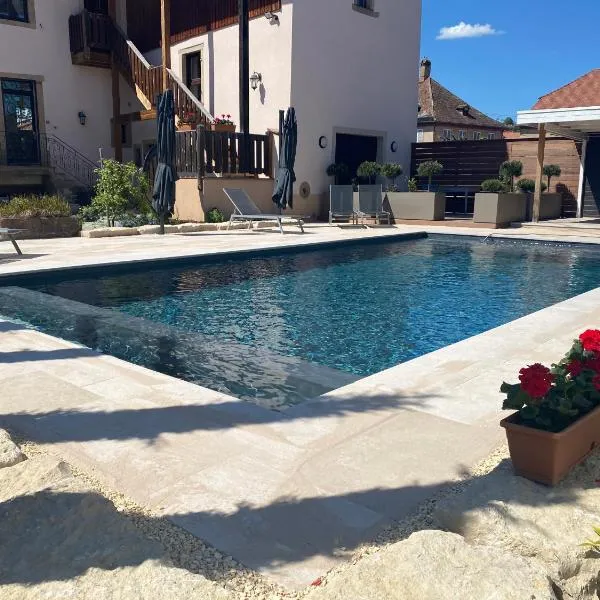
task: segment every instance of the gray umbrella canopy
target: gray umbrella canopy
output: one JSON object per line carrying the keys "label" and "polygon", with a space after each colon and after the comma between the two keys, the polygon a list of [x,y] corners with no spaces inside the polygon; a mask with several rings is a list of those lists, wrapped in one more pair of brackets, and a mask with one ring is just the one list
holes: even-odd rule
{"label": "gray umbrella canopy", "polygon": [[173,94],[172,90],[167,90],[160,97],[157,110],[157,155],[158,163],[155,176],[152,205],[160,219],[161,233],[164,233],[164,224],[165,216],[173,212],[175,200],[175,182],[178,178],[174,165],[176,138],[175,127],[175,110]]}
{"label": "gray umbrella canopy", "polygon": [[282,138],[280,142],[279,165],[274,192],[272,197],[273,201],[280,209],[284,209],[288,206],[293,209],[293,185],[296,180],[294,169],[296,157],[298,136],[297,131],[297,122],[295,109],[291,106],[287,112],[283,126]]}

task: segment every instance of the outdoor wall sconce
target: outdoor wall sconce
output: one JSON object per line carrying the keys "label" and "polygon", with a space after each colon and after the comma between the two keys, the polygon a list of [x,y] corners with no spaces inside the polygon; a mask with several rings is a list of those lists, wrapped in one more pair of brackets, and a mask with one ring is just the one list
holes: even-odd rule
{"label": "outdoor wall sconce", "polygon": [[395,141],[394,140],[391,144],[391,150],[393,153],[397,152],[398,148],[398,143]]}
{"label": "outdoor wall sconce", "polygon": [[257,90],[259,85],[262,81],[262,76],[259,72],[254,72],[250,78],[250,80],[251,86],[253,90]]}
{"label": "outdoor wall sconce", "polygon": [[268,20],[271,25],[279,25],[280,21],[279,16],[270,11],[265,12],[265,18]]}
{"label": "outdoor wall sconce", "polygon": [[81,125],[84,126],[86,125],[87,116],[85,112],[81,111],[78,114],[79,120]]}
{"label": "outdoor wall sconce", "polygon": [[326,136],[321,136],[319,139],[318,143],[320,148],[323,149],[327,148],[328,144],[328,140]]}

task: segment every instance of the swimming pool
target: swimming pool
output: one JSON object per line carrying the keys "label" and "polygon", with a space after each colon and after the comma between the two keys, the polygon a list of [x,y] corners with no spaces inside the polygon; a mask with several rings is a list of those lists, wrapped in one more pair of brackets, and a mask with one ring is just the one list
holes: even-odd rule
{"label": "swimming pool", "polygon": [[594,288],[600,285],[600,252],[592,247],[464,237],[443,235],[420,239],[388,241],[240,259],[226,259],[167,267],[141,264],[121,273],[53,276],[44,282],[33,280],[0,289],[0,314],[24,321],[39,329],[165,373],[272,408],[285,407],[479,333]]}

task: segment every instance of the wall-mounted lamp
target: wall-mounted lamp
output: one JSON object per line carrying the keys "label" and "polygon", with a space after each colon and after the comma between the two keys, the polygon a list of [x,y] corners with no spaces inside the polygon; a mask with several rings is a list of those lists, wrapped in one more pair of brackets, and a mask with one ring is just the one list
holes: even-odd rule
{"label": "wall-mounted lamp", "polygon": [[78,114],[79,120],[81,125],[84,126],[86,125],[87,116],[85,112],[81,111]]}
{"label": "wall-mounted lamp", "polygon": [[259,72],[254,72],[250,78],[251,87],[253,90],[257,90],[259,85],[262,81],[262,76]]}
{"label": "wall-mounted lamp", "polygon": [[278,25],[280,22],[279,16],[274,13],[270,11],[265,12],[265,18],[268,20],[271,25]]}

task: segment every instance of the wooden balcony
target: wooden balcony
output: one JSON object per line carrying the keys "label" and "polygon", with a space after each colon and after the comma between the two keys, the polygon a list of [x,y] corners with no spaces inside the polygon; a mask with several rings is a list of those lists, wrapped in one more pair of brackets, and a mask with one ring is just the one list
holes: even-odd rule
{"label": "wooden balcony", "polygon": [[69,21],[70,48],[73,64],[78,65],[105,68],[110,68],[111,60],[111,49],[113,37],[113,27],[111,19],[105,14],[98,12],[92,12],[84,9],[80,14],[70,16]]}

